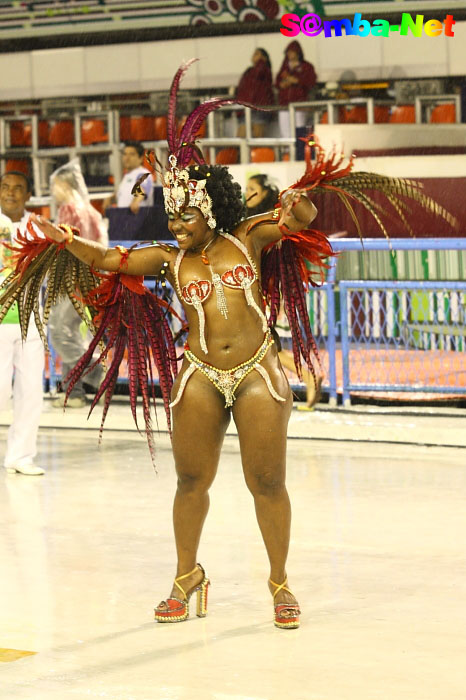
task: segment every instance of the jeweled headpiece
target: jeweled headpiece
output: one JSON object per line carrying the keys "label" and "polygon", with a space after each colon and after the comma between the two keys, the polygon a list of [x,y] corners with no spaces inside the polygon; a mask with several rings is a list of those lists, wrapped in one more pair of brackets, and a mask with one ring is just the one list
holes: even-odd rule
{"label": "jeweled headpiece", "polygon": [[188,115],[182,128],[178,134],[176,119],[176,109],[178,89],[183,76],[194,61],[199,60],[193,58],[182,64],[175,75],[170,90],[167,117],[167,139],[169,150],[169,166],[165,174],[163,190],[166,213],[179,212],[189,206],[199,208],[207,221],[210,228],[216,228],[216,220],[212,212],[212,201],[205,186],[206,180],[200,180],[190,179],[188,167],[192,160],[199,164],[205,163],[202,153],[195,143],[196,135],[209,113],[225,105],[238,104],[253,107],[248,103],[218,98],[211,98],[198,106]]}
{"label": "jeweled headpiece", "polygon": [[196,207],[200,209],[210,228],[214,229],[217,224],[216,220],[212,212],[212,201],[206,189],[206,179],[200,180],[190,179],[189,172],[186,168],[180,170],[177,166],[177,160],[176,156],[172,154],[169,158],[170,169],[165,173],[163,190],[165,209],[167,213],[174,213],[182,211],[185,207]]}

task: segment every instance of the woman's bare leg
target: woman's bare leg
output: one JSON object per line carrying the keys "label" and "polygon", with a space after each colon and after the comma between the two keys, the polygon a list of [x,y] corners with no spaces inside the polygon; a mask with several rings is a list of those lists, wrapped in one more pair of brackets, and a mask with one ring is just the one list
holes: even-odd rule
{"label": "woman's bare leg", "polygon": [[[191,571],[196,566],[198,548],[203,525],[209,508],[209,496],[208,491],[215,477],[224,436],[230,419],[229,411],[225,409],[223,396],[201,375],[196,372],[188,381],[181,401],[173,409],[173,451],[178,481],[173,510],[173,518],[177,555],[177,576],[183,575]],[[188,591],[202,579],[202,572],[198,571],[182,582],[183,589]],[[174,586],[171,594],[180,597],[180,590]]]}
{"label": "woman's bare leg", "polygon": [[[242,384],[232,410],[238,432],[244,473],[247,485],[253,496],[258,523],[263,537],[270,563],[270,578],[279,585],[286,578],[286,562],[288,553],[290,533],[291,511],[289,497],[285,486],[286,464],[286,432],[292,405],[291,390],[281,370],[273,371],[267,366],[275,388],[280,395],[287,397],[286,402],[278,402],[271,395],[263,379],[254,371]],[[275,602],[296,602],[295,597],[282,590],[277,596]],[[271,593],[274,588],[270,586]]]}

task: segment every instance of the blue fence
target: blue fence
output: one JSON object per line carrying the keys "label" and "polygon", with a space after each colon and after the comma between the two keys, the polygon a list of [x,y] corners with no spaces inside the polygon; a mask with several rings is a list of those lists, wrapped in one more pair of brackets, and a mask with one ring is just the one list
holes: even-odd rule
{"label": "blue fence", "polygon": [[[387,394],[400,397],[408,392],[423,395],[466,396],[466,281],[346,280],[336,281],[336,263],[329,272],[327,283],[310,297],[310,315],[316,337],[324,351],[327,375],[325,383],[332,403],[336,403],[337,395],[341,393],[345,404],[349,404],[352,393]],[[390,243],[382,239],[366,239],[362,245],[358,238],[333,241],[334,249],[339,252],[352,251],[425,251],[466,250],[466,241],[459,239],[393,239]],[[316,323],[314,308],[317,296],[319,306],[327,306],[327,324]]]}

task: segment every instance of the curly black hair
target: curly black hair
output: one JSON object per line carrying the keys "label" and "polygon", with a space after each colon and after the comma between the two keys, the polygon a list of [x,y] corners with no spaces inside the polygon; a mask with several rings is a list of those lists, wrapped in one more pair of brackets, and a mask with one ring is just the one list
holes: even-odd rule
{"label": "curly black hair", "polygon": [[228,170],[225,166],[217,165],[210,166],[205,165],[189,166],[189,174],[191,179],[199,180],[206,179],[206,188],[208,193],[212,200],[212,211],[217,223],[217,230],[231,233],[245,217],[245,208],[242,201],[241,187],[238,183],[234,182],[232,177]]}

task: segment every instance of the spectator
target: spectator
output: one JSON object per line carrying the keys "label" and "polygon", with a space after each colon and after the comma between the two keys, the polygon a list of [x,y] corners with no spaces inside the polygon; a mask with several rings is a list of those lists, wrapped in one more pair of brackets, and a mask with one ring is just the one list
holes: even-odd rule
{"label": "spectator", "polygon": [[279,198],[279,192],[278,188],[270,182],[266,174],[257,174],[248,178],[246,189],[245,203],[248,217],[267,212],[273,210]]}
{"label": "spectator", "polygon": [[125,173],[116,193],[111,197],[105,199],[103,204],[104,210],[116,201],[117,207],[124,208],[129,207],[134,214],[137,214],[141,206],[152,206],[153,200],[152,192],[153,190],[153,182],[151,173],[144,181],[141,186],[145,195],[137,196],[133,196],[131,192],[139,176],[151,172],[143,166],[144,147],[139,141],[125,141],[122,158],[122,162]]}
{"label": "spectator", "polygon": [[[267,51],[261,48],[257,48],[252,55],[252,65],[242,75],[236,91],[236,99],[245,102],[249,102],[254,105],[261,106],[266,106],[274,104],[274,97],[272,83],[272,75],[270,59]],[[252,121],[252,135],[257,138],[264,136],[266,124],[268,120],[269,114],[265,112],[256,111],[252,111],[251,117]],[[242,114],[237,135],[243,139],[245,135],[245,130],[244,117]]]}
{"label": "spectator", "polygon": [[[9,473],[18,473],[26,475],[44,475],[44,469],[33,464],[37,451],[37,436],[43,401],[44,348],[38,332],[34,323],[30,323],[26,341],[22,341],[17,307],[16,303],[9,311],[0,326],[0,405],[6,403],[11,396],[13,383],[13,420],[9,428],[4,459],[4,466]],[[1,236],[9,242],[14,241],[17,230],[27,236],[27,224],[30,213],[24,208],[31,194],[31,184],[29,179],[23,172],[11,171],[2,176],[0,180],[0,206],[2,214]],[[2,244],[2,260],[0,267],[6,267],[2,274],[7,276],[9,252]]]}
{"label": "spectator", "polygon": [[[299,42],[293,41],[288,46],[285,51],[285,57],[279,72],[277,76],[275,84],[279,91],[278,96],[278,101],[281,106],[286,106],[291,103],[306,101],[309,97],[309,93],[316,83],[316,75],[313,65],[304,60],[303,53]],[[280,110],[279,115],[280,132],[283,137],[290,136],[289,112],[284,110]],[[296,112],[296,127],[301,127],[305,125],[305,112]]]}
{"label": "spectator", "polygon": [[[107,245],[107,238],[101,215],[91,204],[88,191],[79,164],[79,160],[75,158],[52,173],[50,181],[52,194],[58,207],[57,224],[68,224],[79,228],[81,237]],[[89,346],[81,331],[81,320],[69,299],[65,297],[54,306],[50,315],[49,324],[50,342],[62,360],[62,381]],[[86,397],[82,379],[74,387],[68,398],[67,406],[71,408],[80,408],[86,405]],[[98,387],[102,376],[102,369],[99,364],[86,378],[86,383]],[[64,408],[65,392],[52,403],[55,408]]]}

